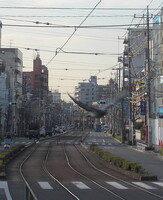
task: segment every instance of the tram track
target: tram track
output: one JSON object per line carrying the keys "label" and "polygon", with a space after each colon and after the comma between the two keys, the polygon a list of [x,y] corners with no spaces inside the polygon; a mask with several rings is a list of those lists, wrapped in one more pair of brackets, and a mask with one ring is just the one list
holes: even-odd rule
{"label": "tram track", "polygon": [[[28,162],[29,159],[32,159],[33,154],[35,154],[36,150],[37,152],[40,147],[41,149],[42,144],[48,143],[46,142],[49,140],[45,140],[45,142],[42,142],[36,145],[35,147],[28,155],[23,161],[20,166],[20,173],[22,178],[30,192],[30,194],[34,200],[40,200],[40,197],[38,197],[38,192],[34,189],[33,188],[30,183],[29,179],[28,174],[25,173],[24,167]],[[47,170],[46,164],[49,152],[50,144],[49,144],[46,150],[46,152],[42,158],[42,162],[41,166],[42,170],[46,175],[46,176],[50,177],[51,181],[57,183],[60,187],[61,188],[67,193],[66,195],[68,199],[74,199],[79,200],[79,198],[69,190],[56,178]],[[56,139],[53,139],[53,142],[56,142]],[[50,198],[48,199],[53,199],[53,196],[52,198],[48,197]],[[38,170],[40,170],[38,165]],[[62,194],[63,192],[65,196],[65,194],[63,191]],[[68,197],[71,196],[72,198]],[[55,194],[54,195],[55,197]]]}
{"label": "tram track", "polygon": [[[29,190],[34,200],[45,200],[44,196],[48,196],[48,200],[53,199],[54,195],[58,197],[55,199],[75,199],[79,200],[92,199],[102,199],[100,200],[109,199],[116,200],[120,199],[123,200],[136,199],[143,200],[147,199],[150,200],[163,199],[163,196],[148,190],[142,188],[137,185],[132,184],[127,177],[125,178],[122,176],[115,176],[113,172],[109,173],[109,170],[106,166],[102,167],[94,160],[96,162],[92,162],[94,157],[84,148],[80,145],[76,145],[76,142],[80,142],[81,137],[72,137],[74,144],[66,144],[67,140],[66,141],[66,137],[58,136],[54,138],[49,138],[42,141],[30,147],[29,154],[25,156],[19,168],[21,176],[25,184]],[[122,190],[116,190],[112,187],[107,184],[107,181],[123,183],[126,186],[132,190]],[[54,190],[49,191],[45,190],[44,191],[39,188],[36,183],[49,183]],[[78,189],[76,184],[80,183],[88,184],[88,188],[82,189]],[[65,140],[62,144],[58,144],[56,140]],[[31,163],[35,166],[29,170],[28,167],[32,166]],[[33,169],[37,171],[32,172]]]}
{"label": "tram track", "polygon": [[105,175],[114,179],[116,180],[114,181],[118,181],[121,182],[126,184],[124,185],[128,185],[140,190],[155,197],[159,199],[163,199],[163,196],[161,196],[159,195],[149,191],[137,185],[135,185],[129,182],[115,176],[105,171],[100,169],[94,165],[84,153],[84,151],[80,150],[82,149],[78,147],[80,146],[75,145],[74,146],[77,150],[83,157],[86,161],[92,168]]}

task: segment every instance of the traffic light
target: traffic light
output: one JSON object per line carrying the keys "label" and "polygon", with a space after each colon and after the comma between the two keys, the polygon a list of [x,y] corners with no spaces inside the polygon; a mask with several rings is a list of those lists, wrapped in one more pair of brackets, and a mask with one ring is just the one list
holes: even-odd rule
{"label": "traffic light", "polygon": [[105,100],[101,100],[96,102],[99,104],[105,104],[107,102]]}
{"label": "traffic light", "polygon": [[10,102],[7,104],[11,105],[16,104],[16,102]]}

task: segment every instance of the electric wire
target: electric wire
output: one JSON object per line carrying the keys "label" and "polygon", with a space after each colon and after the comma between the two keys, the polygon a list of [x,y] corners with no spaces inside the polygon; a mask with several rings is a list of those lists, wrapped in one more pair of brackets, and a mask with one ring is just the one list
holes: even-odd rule
{"label": "electric wire", "polygon": [[65,42],[61,47],[59,51],[54,55],[46,65],[47,67],[57,55],[61,50],[62,49],[64,48],[69,41],[73,36],[78,29],[80,27],[81,27],[81,26],[87,19],[96,8],[101,2],[103,0],[100,0],[91,11],[79,25],[78,27],[76,27],[74,31]]}
{"label": "electric wire", "polygon": [[[33,7],[35,6],[31,7],[19,6],[20,7],[16,6],[0,6],[0,9],[17,9],[21,10],[25,9],[30,10],[37,10],[35,9],[40,10],[91,10],[95,8],[81,7]],[[141,11],[145,9],[143,8],[119,8],[111,7],[109,8],[96,8],[96,10],[113,10],[115,11],[120,10],[124,11],[128,10],[135,11]],[[151,8],[148,10],[156,10],[156,8]]]}

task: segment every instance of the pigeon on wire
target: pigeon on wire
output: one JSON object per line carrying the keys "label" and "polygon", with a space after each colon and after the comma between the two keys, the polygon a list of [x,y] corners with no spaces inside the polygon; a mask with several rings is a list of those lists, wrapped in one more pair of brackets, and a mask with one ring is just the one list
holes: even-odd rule
{"label": "pigeon on wire", "polygon": [[104,106],[104,107],[100,109],[82,102],[77,100],[74,98],[68,93],[69,96],[74,102],[75,103],[80,107],[84,109],[89,112],[90,112],[90,114],[91,116],[96,118],[100,118],[108,114],[108,109],[112,106],[118,102],[122,100],[122,99],[127,97],[128,91],[125,91],[127,90],[121,92],[117,95],[119,96],[117,97],[108,104]]}

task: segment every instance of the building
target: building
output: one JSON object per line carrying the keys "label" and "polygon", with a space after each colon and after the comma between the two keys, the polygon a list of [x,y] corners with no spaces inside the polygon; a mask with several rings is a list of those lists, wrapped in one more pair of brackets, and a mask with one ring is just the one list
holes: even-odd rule
{"label": "building", "polygon": [[42,100],[43,100],[47,101],[48,97],[49,88],[48,87],[48,68],[43,65],[39,55],[38,53],[35,60],[34,58],[33,65],[33,71],[29,72],[23,72],[23,83],[24,87],[23,90],[25,94],[30,93],[32,94],[33,98],[39,98]]}
{"label": "building", "polygon": [[91,102],[97,101],[97,91],[98,87],[97,82],[97,76],[91,76],[89,82],[79,82],[77,87],[75,89],[75,98],[80,101],[84,103],[91,104],[93,103]]}
{"label": "building", "polygon": [[153,36],[152,34],[153,40],[153,46],[152,50],[153,60],[151,63],[151,68],[153,68],[153,72],[154,78],[151,85],[152,89],[152,115],[153,116],[152,123],[152,131],[153,135],[152,140],[153,144],[157,146],[163,146],[163,55],[162,57],[163,51],[163,7],[160,12],[157,14],[153,20]]}
{"label": "building", "polygon": [[52,90],[52,102],[55,103],[61,103],[61,94],[58,90],[54,90],[53,92]]}
{"label": "building", "polygon": [[[126,108],[126,100],[123,101],[125,101],[125,105],[123,109],[124,109],[128,108],[128,112],[124,112],[129,114],[128,116],[124,116],[125,121],[124,124],[128,123],[129,125],[129,139],[133,144],[133,138],[134,132],[135,130],[133,128],[136,122],[140,121],[143,125],[144,129],[148,130],[147,115],[146,111],[145,113],[141,112],[142,108],[142,105],[146,105],[148,100],[146,96],[146,92],[148,89],[148,61],[149,57],[148,52],[149,54],[148,48],[151,47],[151,28],[150,26],[148,31],[147,28],[147,24],[143,27],[132,28],[128,29],[128,34],[124,41],[124,49],[122,61],[123,65],[122,70],[123,68],[123,89],[129,89],[129,94],[128,105]],[[147,139],[147,135],[148,133],[141,138]],[[128,119],[125,118],[128,117]]]}
{"label": "building", "polygon": [[[23,72],[23,89],[24,101],[25,109],[26,113],[29,113],[26,119],[28,121],[28,125],[32,123],[34,123],[38,125],[38,127],[44,127],[45,125],[47,112],[49,101],[50,103],[49,98],[52,98],[49,96],[48,79],[48,69],[43,64],[42,66],[42,61],[39,54],[38,53],[36,57],[33,61],[33,71],[27,72]],[[25,128],[28,129],[28,126]]]}
{"label": "building", "polygon": [[20,115],[19,110],[21,106],[21,104],[20,100],[22,96],[22,67],[23,69],[22,53],[19,49],[15,48],[0,48],[0,78],[1,82],[0,89],[0,99],[1,111],[1,134],[3,135],[8,133],[13,134],[17,134],[19,133],[20,119]]}

